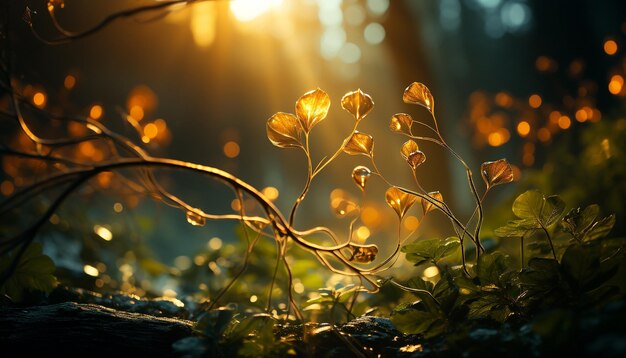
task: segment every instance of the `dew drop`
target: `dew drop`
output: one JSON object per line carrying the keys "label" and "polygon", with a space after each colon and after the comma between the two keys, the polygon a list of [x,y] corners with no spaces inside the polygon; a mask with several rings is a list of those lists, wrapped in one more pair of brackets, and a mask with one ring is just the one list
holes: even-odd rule
{"label": "dew drop", "polygon": [[365,186],[368,180],[372,173],[370,169],[364,166],[359,166],[355,167],[352,173],[352,178],[357,186],[363,191],[365,190]]}
{"label": "dew drop", "polygon": [[193,211],[188,211],[186,214],[187,222],[194,226],[204,226],[206,222],[206,220],[199,212]]}

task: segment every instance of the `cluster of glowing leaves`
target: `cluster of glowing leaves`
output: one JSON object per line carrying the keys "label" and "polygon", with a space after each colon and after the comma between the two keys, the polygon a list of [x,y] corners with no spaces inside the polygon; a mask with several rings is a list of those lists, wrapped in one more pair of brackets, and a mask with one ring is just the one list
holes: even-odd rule
{"label": "cluster of glowing leaves", "polygon": [[194,226],[203,226],[206,224],[206,220],[204,216],[202,216],[201,212],[198,211],[198,209],[193,210],[187,211],[186,216],[188,223],[189,223]]}
{"label": "cluster of glowing leaves", "polygon": [[356,130],[348,141],[343,150],[346,153],[352,155],[357,155],[361,154],[370,157],[373,155],[373,136],[357,131]]}
{"label": "cluster of glowing leaves", "polygon": [[367,94],[358,89],[358,90],[346,93],[342,98],[341,103],[342,108],[351,114],[356,118],[357,122],[361,120],[367,116],[374,106],[374,103],[371,97]]}
{"label": "cluster of glowing leaves", "polygon": [[268,121],[266,126],[267,136],[273,145],[283,148],[294,147],[302,147],[301,139],[302,129],[301,125],[297,117],[292,114],[280,112],[272,116]]}
{"label": "cluster of glowing leaves", "polygon": [[497,185],[509,183],[513,181],[514,179],[513,171],[510,165],[506,159],[501,159],[496,161],[486,162],[482,164],[480,169],[481,175],[487,186],[487,189]]}
{"label": "cluster of glowing leaves", "polygon": [[403,113],[398,113],[394,115],[391,120],[389,127],[392,131],[408,135],[412,135],[411,127],[412,127],[413,120],[411,116],[407,114]]}
{"label": "cluster of glowing leaves", "polygon": [[387,204],[395,211],[400,219],[402,219],[408,210],[414,205],[417,200],[416,196],[406,193],[402,191],[396,187],[391,187],[386,191],[385,196]]}
{"label": "cluster of glowing leaves", "polygon": [[407,87],[403,95],[403,100],[405,103],[421,105],[427,109],[432,113],[434,112],[434,99],[429,89],[423,84],[418,82],[414,82]]}
{"label": "cluster of glowing leaves", "polygon": [[378,253],[378,248],[375,244],[363,245],[356,245],[353,244],[349,246],[353,251],[352,255],[349,261],[355,261],[359,263],[369,263],[375,260],[376,256]]}
{"label": "cluster of glowing leaves", "polygon": [[307,92],[297,100],[295,108],[295,115],[289,113],[279,112],[272,116],[268,121],[266,126],[267,136],[273,145],[283,148],[296,147],[303,147],[301,136],[303,131],[309,133],[312,128],[327,116],[330,105],[330,99],[327,93],[319,88],[315,90]]}
{"label": "cluster of glowing leaves", "polygon": [[[425,215],[429,212],[435,209],[436,207],[434,204],[427,200],[422,199],[422,204],[423,214]],[[436,202],[443,203],[443,197],[442,195],[439,191],[429,192],[428,195],[429,197],[433,198]]]}
{"label": "cluster of glowing leaves", "polygon": [[327,116],[330,105],[330,99],[327,93],[318,88],[318,89],[307,92],[296,101],[296,116],[300,121],[303,130],[307,133],[317,124],[323,120]]}
{"label": "cluster of glowing leaves", "polygon": [[364,166],[359,166],[355,167],[352,173],[352,178],[356,185],[363,191],[365,190],[365,187],[368,180],[372,173],[370,169]]}
{"label": "cluster of glowing leaves", "polygon": [[402,157],[406,160],[410,167],[414,170],[420,165],[426,161],[426,156],[419,148],[418,144],[414,140],[409,140],[404,143],[401,149],[401,153]]}

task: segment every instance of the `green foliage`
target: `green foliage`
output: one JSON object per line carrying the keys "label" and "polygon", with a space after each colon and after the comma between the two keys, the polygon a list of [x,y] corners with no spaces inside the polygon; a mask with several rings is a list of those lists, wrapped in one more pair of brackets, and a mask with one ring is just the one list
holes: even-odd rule
{"label": "green foliage", "polygon": [[579,242],[589,241],[604,237],[611,231],[615,223],[615,215],[610,215],[600,219],[599,216],[600,208],[596,204],[587,206],[583,211],[579,208],[570,210],[561,223],[562,230],[570,234],[573,238]]}
{"label": "green foliage", "polygon": [[[20,302],[24,300],[28,292],[38,291],[48,293],[56,286],[57,282],[56,278],[54,274],[56,268],[53,261],[47,256],[43,254],[41,243],[32,243],[27,247],[15,269],[4,285],[0,289],[0,294],[6,294],[15,302]],[[16,251],[7,255],[7,256],[0,258],[0,273],[6,273],[15,259]]]}
{"label": "green foliage", "polygon": [[516,198],[513,204],[512,210],[518,220],[509,221],[507,225],[495,230],[496,236],[507,238],[521,238],[535,231],[547,228],[551,226],[561,219],[565,208],[565,203],[557,196],[546,197],[538,191],[527,191]]}
{"label": "green foliage", "polygon": [[436,264],[442,259],[456,252],[460,246],[459,238],[455,237],[449,237],[445,239],[436,239],[422,240],[403,246],[401,250],[402,252],[406,253],[406,259],[416,265],[420,265],[429,262]]}

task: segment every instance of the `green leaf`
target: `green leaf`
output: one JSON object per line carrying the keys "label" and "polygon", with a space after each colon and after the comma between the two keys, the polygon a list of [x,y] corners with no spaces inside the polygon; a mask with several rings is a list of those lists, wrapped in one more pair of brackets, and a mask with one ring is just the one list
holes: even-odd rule
{"label": "green leaf", "polygon": [[602,238],[607,236],[612,229],[615,224],[616,219],[614,214],[611,215],[600,220],[595,222],[591,228],[586,232],[583,238],[583,241],[590,241]]}
{"label": "green leaf", "polygon": [[195,327],[196,331],[216,341],[220,339],[231,323],[232,318],[234,317],[235,311],[227,308],[220,308],[206,312],[200,316]]}
{"label": "green leaf", "polygon": [[496,229],[495,232],[496,236],[504,238],[519,238],[523,237],[527,235],[531,232],[539,229],[534,219],[521,219],[517,220],[512,220],[508,222],[506,226]]}
{"label": "green leaf", "polygon": [[[47,293],[51,292],[57,283],[54,273],[56,268],[53,261],[48,256],[43,254],[43,249],[41,243],[31,243],[24,252],[14,272],[0,289],[0,294],[5,294],[12,298],[15,302],[19,302],[23,300],[26,293],[32,291],[39,291]],[[6,272],[10,267],[15,257],[15,253],[0,258],[0,273]]]}
{"label": "green leaf", "polygon": [[517,197],[513,204],[512,209],[513,213],[520,219],[534,220],[537,227],[547,227],[558,221],[562,216],[565,209],[565,203],[557,196],[551,196],[547,198],[538,191],[528,191]]}
{"label": "green leaf", "polygon": [[275,323],[275,319],[268,314],[264,313],[259,313],[243,318],[238,324],[234,325],[232,329],[227,333],[229,341],[235,342],[241,340],[242,340],[252,333],[267,329],[272,330]]}
{"label": "green leaf", "polygon": [[573,209],[568,212],[561,223],[563,230],[571,235],[578,241],[590,241],[605,237],[611,230],[615,223],[615,216],[611,215],[602,219],[598,219],[600,210],[599,205],[588,205],[583,211],[579,208]]}
{"label": "green leaf", "polygon": [[440,315],[436,313],[422,311],[410,308],[406,308],[404,309],[393,312],[390,318],[395,327],[400,331],[406,334],[425,334],[433,324],[441,319]]}
{"label": "green leaf", "polygon": [[436,239],[422,240],[406,245],[401,248],[401,251],[407,254],[406,259],[416,265],[419,265],[428,262],[437,262],[443,258],[452,254],[460,247],[460,240],[456,237],[449,237],[445,239]]}
{"label": "green leaf", "polygon": [[492,284],[499,285],[500,283],[500,276],[509,270],[509,267],[511,267],[509,257],[498,252],[490,254],[484,254],[480,256],[477,268],[477,274],[482,285]]}
{"label": "green leaf", "polygon": [[600,265],[600,247],[597,245],[572,245],[564,252],[561,262],[565,273],[576,287],[581,288],[594,277],[598,270]]}

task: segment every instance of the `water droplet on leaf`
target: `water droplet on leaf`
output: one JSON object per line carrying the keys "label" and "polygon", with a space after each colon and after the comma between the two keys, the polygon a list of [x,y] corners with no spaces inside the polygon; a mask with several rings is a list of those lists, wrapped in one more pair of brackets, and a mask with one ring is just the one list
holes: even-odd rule
{"label": "water droplet on leaf", "polygon": [[204,226],[206,222],[206,220],[198,209],[194,209],[199,211],[191,211],[191,210],[186,213],[187,222],[194,226]]}
{"label": "water droplet on leaf", "polygon": [[486,184],[488,189],[493,186],[504,184],[512,182],[514,178],[513,171],[511,166],[506,159],[500,159],[500,160],[482,163],[481,168],[481,175]]}
{"label": "water droplet on leaf", "polygon": [[358,187],[363,191],[365,190],[365,186],[367,182],[367,181],[371,175],[371,170],[368,168],[364,166],[359,166],[355,167],[352,173],[352,178]]}
{"label": "water droplet on leaf", "polygon": [[432,113],[434,112],[434,99],[429,89],[423,84],[418,82],[414,82],[405,89],[403,96],[403,100],[405,103],[414,104],[420,105],[426,108]]}
{"label": "water droplet on leaf", "polygon": [[371,157],[373,150],[373,137],[367,134],[355,131],[343,150],[348,154],[352,155],[356,155],[361,154]]}
{"label": "water droplet on leaf", "polygon": [[267,136],[273,145],[283,148],[294,147],[302,147],[301,139],[302,129],[301,125],[297,118],[292,114],[280,112],[272,116],[268,121],[266,127]]}
{"label": "water droplet on leaf", "polygon": [[297,117],[301,123],[304,131],[308,133],[315,125],[323,120],[327,115],[330,105],[330,99],[327,93],[319,88],[315,90],[307,92],[297,100],[295,109]]}
{"label": "water droplet on leaf", "polygon": [[[422,199],[422,203],[423,215],[425,215],[436,208],[436,206],[427,200]],[[429,196],[437,201],[442,202],[443,202],[443,198],[442,194],[438,191],[436,191],[428,193],[428,197]]]}
{"label": "water droplet on leaf", "polygon": [[374,105],[372,98],[367,94],[358,89],[358,90],[346,93],[343,97],[341,101],[342,108],[350,113],[359,121],[366,117],[367,115],[372,109]]}
{"label": "water droplet on leaf", "polygon": [[414,195],[409,194],[402,191],[396,187],[391,187],[386,191],[385,195],[387,204],[395,211],[400,219],[402,219],[408,210],[413,206],[417,199]]}
{"label": "water droplet on leaf", "polygon": [[410,115],[403,113],[398,113],[393,116],[390,122],[389,126],[392,131],[402,133],[409,135],[412,135],[411,128],[413,121],[412,117]]}

